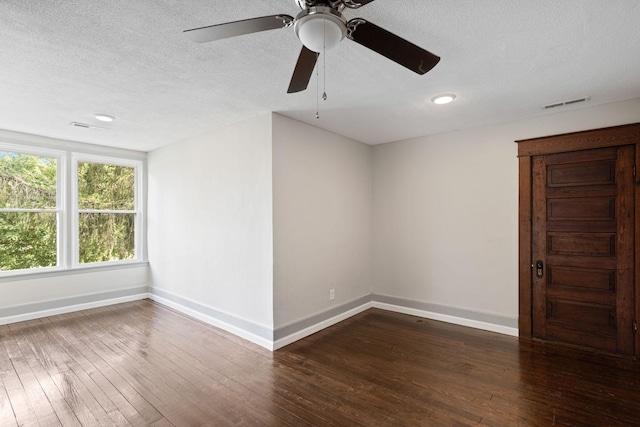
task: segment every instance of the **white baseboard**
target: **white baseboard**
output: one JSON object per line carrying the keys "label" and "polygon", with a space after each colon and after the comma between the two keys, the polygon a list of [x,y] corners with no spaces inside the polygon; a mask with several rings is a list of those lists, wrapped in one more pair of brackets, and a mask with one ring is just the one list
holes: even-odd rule
{"label": "white baseboard", "polygon": [[210,325],[226,331],[232,334],[247,340],[267,349],[273,351],[274,349],[274,344],[272,340],[266,339],[213,317],[202,313],[175,302],[152,293],[149,293],[149,298],[154,301],[174,309],[188,316],[196,319]]}
{"label": "white baseboard", "polygon": [[519,333],[517,328],[419,309],[398,305],[374,301],[370,301],[294,332],[282,338],[275,340],[262,337],[244,329],[155,294],[142,292],[136,294],[75,304],[62,300],[57,303],[63,306],[55,307],[56,301],[38,303],[52,306],[53,308],[2,317],[0,317],[0,325],[15,323],[25,321],[128,302],[148,298],[178,311],[186,315],[245,339],[271,351],[276,350],[345,320],[371,308],[376,308],[464,326],[503,334],[517,337]]}
{"label": "white baseboard", "polygon": [[272,351],[282,348],[288,345],[372,308],[378,308],[384,310],[406,314],[468,327],[494,332],[518,337],[518,329],[501,325],[432,312],[408,307],[372,301],[361,305],[319,322],[274,341],[269,340],[203,313],[157,295],[150,294],[149,298],[189,316],[226,331]]}
{"label": "white baseboard", "polygon": [[313,334],[333,325],[345,320],[370,308],[372,308],[372,303],[368,302],[357,307],[315,324],[304,329],[289,335],[278,340],[273,343],[273,350],[276,350],[292,343]]}
{"label": "white baseboard", "polygon": [[107,306],[144,299],[149,297],[149,293],[141,293],[133,295],[114,298],[79,304],[71,305],[17,315],[2,317],[0,319],[0,325],[3,325],[31,320],[52,316],[80,311],[95,308]]}
{"label": "white baseboard", "polygon": [[474,320],[438,313],[379,302],[372,302],[372,307],[394,312],[416,316],[433,320],[441,321],[454,324],[503,334],[518,337],[519,333],[518,329],[506,326],[500,325]]}

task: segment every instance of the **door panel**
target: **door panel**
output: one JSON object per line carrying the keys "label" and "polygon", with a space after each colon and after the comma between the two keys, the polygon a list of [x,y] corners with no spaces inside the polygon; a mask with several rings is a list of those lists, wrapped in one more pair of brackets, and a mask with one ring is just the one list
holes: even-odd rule
{"label": "door panel", "polygon": [[554,187],[571,186],[602,185],[615,184],[615,161],[609,160],[610,161],[587,162],[576,165],[551,165],[547,168],[548,174],[547,185],[552,188]]}
{"label": "door panel", "polygon": [[635,149],[632,145],[537,156],[532,160],[532,255],[534,263],[541,262],[543,269],[533,268],[532,281],[533,336],[547,340],[564,342],[622,354],[634,354],[634,345],[632,324],[634,289],[633,259],[634,255],[634,188],[633,169]]}
{"label": "door panel", "polygon": [[601,197],[599,198],[589,197],[587,198],[562,198],[548,199],[548,219],[553,221],[564,220],[586,220],[615,221],[615,197]]}
{"label": "door panel", "polygon": [[557,266],[558,267],[547,267],[547,282],[548,286],[558,286],[579,287],[585,289],[600,290],[615,290],[615,270],[605,269],[581,268]]}
{"label": "door panel", "polygon": [[547,255],[554,255],[592,256],[593,257],[600,256],[611,257],[615,257],[615,234],[605,233],[547,232]]}

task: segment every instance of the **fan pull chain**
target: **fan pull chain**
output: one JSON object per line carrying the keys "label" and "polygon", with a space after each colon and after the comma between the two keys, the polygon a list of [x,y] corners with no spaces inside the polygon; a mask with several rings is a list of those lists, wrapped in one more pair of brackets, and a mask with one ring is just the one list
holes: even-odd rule
{"label": "fan pull chain", "polygon": [[[323,65],[323,92],[322,97],[323,101],[327,101],[326,84],[326,22],[327,21],[323,20],[323,49],[322,53]],[[319,63],[316,66],[316,78],[317,82],[316,99],[316,119],[320,119],[319,110],[319,91],[320,87],[319,76]]]}
{"label": "fan pull chain", "polygon": [[323,93],[322,98],[325,102],[327,100],[326,87],[326,20],[323,20]]}
{"label": "fan pull chain", "polygon": [[318,119],[320,118],[319,113],[319,68],[320,67],[316,66],[316,108],[316,119]]}

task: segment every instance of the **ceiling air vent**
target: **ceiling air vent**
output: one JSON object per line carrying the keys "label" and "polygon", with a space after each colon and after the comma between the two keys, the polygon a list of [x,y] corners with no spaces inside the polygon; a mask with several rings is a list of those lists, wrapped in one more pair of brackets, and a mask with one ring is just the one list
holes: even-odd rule
{"label": "ceiling air vent", "polygon": [[104,130],[105,128],[98,126],[88,124],[84,123],[76,122],[70,122],[69,125],[73,127],[76,127],[88,129],[97,129]]}
{"label": "ceiling air vent", "polygon": [[543,109],[550,109],[559,107],[572,105],[578,103],[584,102],[590,99],[590,98],[591,97],[588,96],[584,97],[571,100],[552,103],[547,105],[543,106]]}

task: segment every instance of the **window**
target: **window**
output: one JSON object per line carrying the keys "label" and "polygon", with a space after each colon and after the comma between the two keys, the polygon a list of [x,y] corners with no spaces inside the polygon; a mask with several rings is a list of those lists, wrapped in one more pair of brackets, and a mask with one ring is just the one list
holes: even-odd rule
{"label": "window", "polygon": [[143,261],[142,240],[143,220],[141,199],[142,161],[0,144],[0,275],[26,273],[36,271],[58,270],[98,265]]}
{"label": "window", "polygon": [[78,242],[78,260],[80,264],[110,261],[132,260],[136,258],[136,223],[139,216],[136,204],[136,165],[105,163],[94,161],[83,161],[80,157],[75,164],[77,187],[76,194]]}
{"label": "window", "polygon": [[59,158],[54,155],[40,155],[16,151],[3,151],[0,147],[0,271],[50,267],[57,266],[59,258],[58,250],[59,244],[58,224],[60,220],[60,214],[58,190],[58,170]]}

